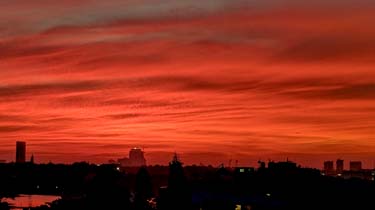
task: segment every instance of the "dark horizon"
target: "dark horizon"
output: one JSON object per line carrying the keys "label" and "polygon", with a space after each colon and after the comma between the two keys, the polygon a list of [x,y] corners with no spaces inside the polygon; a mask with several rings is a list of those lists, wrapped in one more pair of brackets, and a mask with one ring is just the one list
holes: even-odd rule
{"label": "dark horizon", "polygon": [[[261,163],[258,168],[237,168],[233,169],[192,166],[183,167],[178,157],[174,155],[168,166],[156,167],[143,167],[121,168],[116,165],[99,165],[84,163],[78,163],[71,165],[64,165],[46,164],[42,165],[26,163],[12,164],[0,164],[0,210],[9,210],[16,207],[33,210],[83,210],[106,209],[133,210],[262,210],[306,210],[347,208],[352,209],[373,209],[374,205],[373,198],[375,194],[375,171],[353,171],[327,174],[332,171],[323,172],[315,169],[301,168],[292,162],[271,162],[266,165]],[[21,195],[27,197],[29,202],[25,202],[19,206],[9,206],[16,201],[2,198],[17,198]],[[40,200],[38,205],[33,205],[35,195],[49,195],[44,201]],[[50,200],[52,195],[54,202]]]}
{"label": "dark horizon", "polygon": [[183,155],[186,163],[218,164],[233,159],[245,164],[249,159],[251,166],[259,159],[285,160],[289,158],[307,166],[319,167],[324,160],[340,158],[347,160],[363,160],[365,167],[373,167],[375,158],[375,78],[375,31],[373,27],[375,2],[368,0],[325,1],[272,0],[268,1],[243,0],[239,1],[227,0],[155,0],[112,0],[104,1],[82,0],[64,0],[52,3],[47,0],[17,0],[0,2],[0,159],[13,159],[14,141],[26,140],[39,161],[72,162],[79,159],[100,162],[123,155],[131,146],[144,146],[147,152],[147,158],[154,163],[166,163],[170,154],[176,151]]}

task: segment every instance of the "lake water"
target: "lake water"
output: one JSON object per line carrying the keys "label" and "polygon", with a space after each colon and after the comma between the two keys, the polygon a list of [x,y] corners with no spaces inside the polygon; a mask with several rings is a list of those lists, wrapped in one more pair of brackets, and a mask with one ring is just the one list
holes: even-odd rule
{"label": "lake water", "polygon": [[15,199],[9,198],[4,198],[0,201],[9,203],[9,204],[13,210],[17,210],[25,208],[33,207],[37,207],[51,202],[57,200],[61,198],[60,196],[44,195],[32,195],[20,194],[19,196],[14,198]]}

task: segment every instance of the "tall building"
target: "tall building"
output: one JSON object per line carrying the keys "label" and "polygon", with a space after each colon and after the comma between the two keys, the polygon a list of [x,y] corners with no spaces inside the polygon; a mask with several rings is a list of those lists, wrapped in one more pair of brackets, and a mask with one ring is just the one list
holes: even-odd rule
{"label": "tall building", "polygon": [[144,152],[139,148],[132,148],[129,153],[129,159],[132,161],[133,165],[138,166],[145,166],[146,164],[146,160],[144,156]]}
{"label": "tall building", "polygon": [[350,161],[350,171],[361,171],[362,169],[362,162],[360,161]]}
{"label": "tall building", "polygon": [[122,167],[137,167],[146,166],[146,160],[144,156],[144,152],[142,149],[138,148],[132,148],[129,153],[129,158],[127,158],[119,159],[118,161]]}
{"label": "tall building", "polygon": [[344,160],[338,159],[336,162],[336,171],[338,174],[342,174],[342,173],[344,170]]}
{"label": "tall building", "polygon": [[16,163],[25,163],[26,161],[26,142],[18,141],[16,143]]}
{"label": "tall building", "polygon": [[328,174],[334,172],[334,162],[332,161],[325,161],[324,164],[324,172]]}

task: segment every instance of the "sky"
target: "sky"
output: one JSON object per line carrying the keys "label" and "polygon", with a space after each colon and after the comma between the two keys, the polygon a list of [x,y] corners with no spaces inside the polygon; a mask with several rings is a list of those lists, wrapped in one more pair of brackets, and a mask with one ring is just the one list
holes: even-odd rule
{"label": "sky", "polygon": [[33,153],[37,162],[70,163],[76,161],[87,161],[101,163],[126,156],[131,147],[143,147],[149,164],[167,164],[176,151],[184,164],[228,164],[237,160],[239,165],[256,165],[258,160],[293,160],[304,166],[321,168],[324,160],[362,160],[365,167],[375,167],[375,55],[375,2],[368,0],[317,0],[311,1],[289,0],[183,0],[65,0],[52,2],[48,0],[1,0],[0,5],[0,159],[15,161],[15,141],[22,140],[27,142],[28,157]]}

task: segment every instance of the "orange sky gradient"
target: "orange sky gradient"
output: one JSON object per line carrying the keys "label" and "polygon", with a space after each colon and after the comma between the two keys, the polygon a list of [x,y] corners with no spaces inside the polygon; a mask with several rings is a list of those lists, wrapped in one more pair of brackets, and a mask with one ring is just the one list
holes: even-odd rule
{"label": "orange sky gradient", "polygon": [[375,62],[375,2],[368,0],[342,0],[301,2],[296,0],[272,0],[268,1],[234,0],[110,0],[106,1],[84,0],[70,0],[51,2],[47,0],[6,0],[0,2],[0,159],[13,161],[15,157],[15,140],[27,140],[29,156],[34,153],[37,162],[71,162],[83,160],[98,163],[126,156],[132,146],[144,147],[148,164],[167,164],[174,152],[178,152],[184,164],[227,164],[229,159],[238,160],[239,165],[255,165],[258,160],[284,160],[288,157],[304,166],[321,167],[324,159],[363,160],[365,167],[375,167]]}

